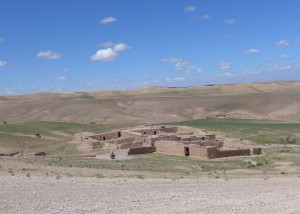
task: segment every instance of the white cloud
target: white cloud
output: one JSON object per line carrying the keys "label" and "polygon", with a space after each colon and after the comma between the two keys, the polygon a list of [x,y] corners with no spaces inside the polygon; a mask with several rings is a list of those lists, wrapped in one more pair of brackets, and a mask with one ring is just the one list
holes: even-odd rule
{"label": "white cloud", "polygon": [[119,44],[114,45],[113,50],[116,52],[120,52],[125,50],[129,48],[126,44],[122,43],[117,43]]}
{"label": "white cloud", "polygon": [[234,24],[236,22],[235,19],[225,19],[224,22],[226,24]]}
{"label": "white cloud", "polygon": [[37,57],[47,59],[59,59],[62,55],[58,53],[53,52],[50,50],[46,51],[40,51],[37,55]]}
{"label": "white cloud", "polygon": [[207,14],[205,15],[199,16],[195,16],[194,19],[206,20],[211,19],[211,16]]}
{"label": "white cloud", "polygon": [[119,54],[118,53],[130,48],[125,44],[123,43],[119,43],[110,48],[102,49],[98,50],[95,54],[91,56],[91,60],[94,61],[112,61],[116,59]]}
{"label": "white cloud", "polygon": [[99,21],[100,24],[106,24],[111,22],[115,22],[116,20],[116,18],[112,17],[107,17]]}
{"label": "white cloud", "polygon": [[241,53],[246,54],[253,54],[261,52],[261,50],[257,49],[247,49],[249,50],[245,50]]}
{"label": "white cloud", "polygon": [[1,36],[0,38],[0,42],[1,44],[4,40]]}
{"label": "white cloud", "polygon": [[196,9],[196,6],[190,5],[184,8],[184,12],[192,12],[196,11],[197,7]]}
{"label": "white cloud", "polygon": [[289,46],[291,43],[289,41],[285,40],[281,40],[277,42],[276,45],[281,46]]}
{"label": "white cloud", "polygon": [[230,62],[229,62],[225,60],[220,60],[217,62],[217,66],[218,65],[220,69],[229,69],[231,65]]}
{"label": "white cloud", "polygon": [[66,80],[67,78],[63,76],[59,76],[61,77],[58,77],[55,79],[60,80]]}
{"label": "white cloud", "polygon": [[179,71],[190,72],[194,71],[197,72],[202,72],[203,70],[203,69],[199,67],[192,64],[191,62],[184,59],[180,57],[174,57],[172,58],[168,58],[160,60],[163,62],[171,63],[175,63],[174,65],[174,69]]}
{"label": "white cloud", "polygon": [[115,60],[118,55],[118,53],[112,50],[114,49],[111,48],[106,48],[108,49],[104,49],[98,50],[93,56],[92,54],[91,60],[94,61],[111,61]]}
{"label": "white cloud", "polygon": [[0,67],[2,67],[6,65],[8,63],[5,61],[0,60]]}

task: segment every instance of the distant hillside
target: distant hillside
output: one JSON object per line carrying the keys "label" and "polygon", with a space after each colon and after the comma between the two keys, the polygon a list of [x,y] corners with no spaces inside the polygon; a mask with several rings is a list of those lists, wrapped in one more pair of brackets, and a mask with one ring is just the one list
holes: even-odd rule
{"label": "distant hillside", "polygon": [[154,87],[135,90],[123,91],[102,91],[87,93],[82,92],[78,93],[47,93],[33,94],[18,96],[0,96],[0,118],[4,121],[20,121],[37,120],[79,122],[86,123],[94,122],[101,123],[155,123],[196,119],[212,117],[260,119],[274,119],[283,120],[300,121],[300,81],[293,81],[291,82],[280,82],[258,83],[236,84],[204,86],[184,88],[172,88]]}

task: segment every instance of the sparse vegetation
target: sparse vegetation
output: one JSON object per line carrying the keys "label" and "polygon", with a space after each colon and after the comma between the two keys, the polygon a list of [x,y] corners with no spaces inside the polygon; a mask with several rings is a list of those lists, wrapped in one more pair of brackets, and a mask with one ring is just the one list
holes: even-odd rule
{"label": "sparse vegetation", "polygon": [[77,145],[71,144],[65,142],[72,140],[74,133],[82,131],[88,131],[99,132],[108,130],[116,128],[121,128],[127,125],[113,125],[91,124],[86,124],[72,123],[60,122],[38,121],[30,121],[32,122],[11,123],[5,126],[0,126],[0,147],[3,147],[19,151],[23,156],[25,149],[29,152],[34,152],[45,151],[48,155],[57,154],[72,154],[77,152]]}

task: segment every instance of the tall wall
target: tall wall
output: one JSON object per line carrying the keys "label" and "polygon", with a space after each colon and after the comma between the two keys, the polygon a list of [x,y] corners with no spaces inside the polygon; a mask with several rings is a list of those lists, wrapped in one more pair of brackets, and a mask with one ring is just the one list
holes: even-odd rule
{"label": "tall wall", "polygon": [[250,154],[250,149],[236,149],[234,150],[217,150],[216,157],[217,158],[225,157],[236,156],[246,156],[244,155],[249,156]]}
{"label": "tall wall", "polygon": [[188,146],[189,148],[189,150],[190,156],[197,157],[209,158],[210,159],[214,158],[218,158],[234,156],[239,156],[250,155],[250,149],[241,149],[223,150],[217,149],[217,148],[213,146],[203,147],[196,145],[192,145],[192,144]]}
{"label": "tall wall", "polygon": [[90,149],[96,149],[101,147],[101,145],[99,141],[91,138],[87,138],[89,139],[83,139],[82,143],[83,143],[84,146]]}
{"label": "tall wall", "polygon": [[135,140],[135,138],[133,137],[127,137],[125,138],[120,138],[115,140],[115,141],[117,144],[121,144],[130,142],[134,142]]}
{"label": "tall wall", "polygon": [[199,141],[180,141],[186,145],[197,144],[197,145],[205,147],[210,146],[214,146],[218,148],[224,147],[223,146],[223,142],[221,141],[216,140],[212,141],[201,141],[197,140]]}
{"label": "tall wall", "polygon": [[146,136],[151,135],[158,135],[159,131],[159,129],[150,128],[148,129],[144,128],[146,129],[140,129],[134,130],[134,132],[141,133],[143,135],[148,135]]}
{"label": "tall wall", "polygon": [[178,127],[173,126],[175,127],[171,126],[173,127],[163,127],[163,126],[158,130],[162,132],[173,133],[177,133],[178,131]]}
{"label": "tall wall", "polygon": [[141,137],[144,136],[140,133],[131,131],[123,131],[122,134],[122,136],[127,137]]}
{"label": "tall wall", "polygon": [[96,139],[102,141],[114,139],[118,138],[122,135],[121,131],[113,131],[115,132],[110,132],[97,134],[94,139]]}
{"label": "tall wall", "polygon": [[148,147],[144,147],[130,148],[128,152],[128,156],[129,155],[141,154],[152,153],[156,151],[156,148],[152,146]]}
{"label": "tall wall", "polygon": [[80,133],[75,133],[74,136],[74,141],[81,142],[81,140],[82,134]]}
{"label": "tall wall", "polygon": [[202,147],[198,145],[192,144],[191,144],[187,147],[189,147],[189,155],[193,157],[196,157],[209,158],[208,153],[208,149],[206,147]]}
{"label": "tall wall", "polygon": [[184,148],[185,146],[184,144],[174,141],[156,141],[154,144],[155,147],[157,152],[163,152],[168,153],[181,155],[185,156]]}

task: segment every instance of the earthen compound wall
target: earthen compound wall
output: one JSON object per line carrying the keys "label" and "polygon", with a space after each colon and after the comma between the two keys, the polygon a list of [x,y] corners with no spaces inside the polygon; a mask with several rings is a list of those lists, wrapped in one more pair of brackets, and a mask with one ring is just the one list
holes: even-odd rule
{"label": "earthen compound wall", "polygon": [[177,133],[178,131],[178,127],[161,127],[159,130],[162,132],[173,133]]}
{"label": "earthen compound wall", "polygon": [[185,145],[181,143],[174,141],[156,141],[154,144],[155,148],[156,146],[156,151],[159,152],[175,154],[180,155],[185,155],[184,149]]}
{"label": "earthen compound wall", "polygon": [[121,137],[122,134],[121,131],[113,131],[115,132],[111,132],[96,134],[93,136],[92,137],[92,138],[100,141],[104,141],[114,139]]}
{"label": "earthen compound wall", "polygon": [[85,147],[91,149],[96,149],[101,147],[101,145],[99,141],[91,138],[86,138],[82,139],[82,142]]}
{"label": "earthen compound wall", "polygon": [[234,156],[245,156],[245,155],[249,156],[250,154],[250,149],[236,149],[232,150],[217,150],[216,152],[216,156],[215,158],[227,157]]}
{"label": "earthen compound wall", "polygon": [[101,142],[105,142],[106,147],[110,149],[130,149],[129,153],[136,154],[149,153],[146,151],[152,151],[154,145],[157,152],[160,152],[188,156],[210,158],[215,158],[244,155],[257,154],[261,154],[261,148],[246,144],[229,142],[223,143],[223,141],[217,140],[215,134],[208,133],[203,130],[196,130],[192,128],[167,126],[147,126],[143,128],[139,127],[135,129],[119,130],[103,133],[96,134],[88,132],[78,133],[74,134],[74,140],[81,143],[88,148],[93,149],[101,147]]}
{"label": "earthen compound wall", "polygon": [[261,154],[261,147],[255,147],[252,145],[240,143],[234,142],[225,142],[224,145],[224,147],[232,148],[245,149],[250,149],[250,153],[253,154],[257,155]]}
{"label": "earthen compound wall", "polygon": [[156,151],[156,148],[154,146],[150,146],[148,147],[144,147],[130,148],[128,152],[128,155],[145,154],[148,153],[152,153]]}

